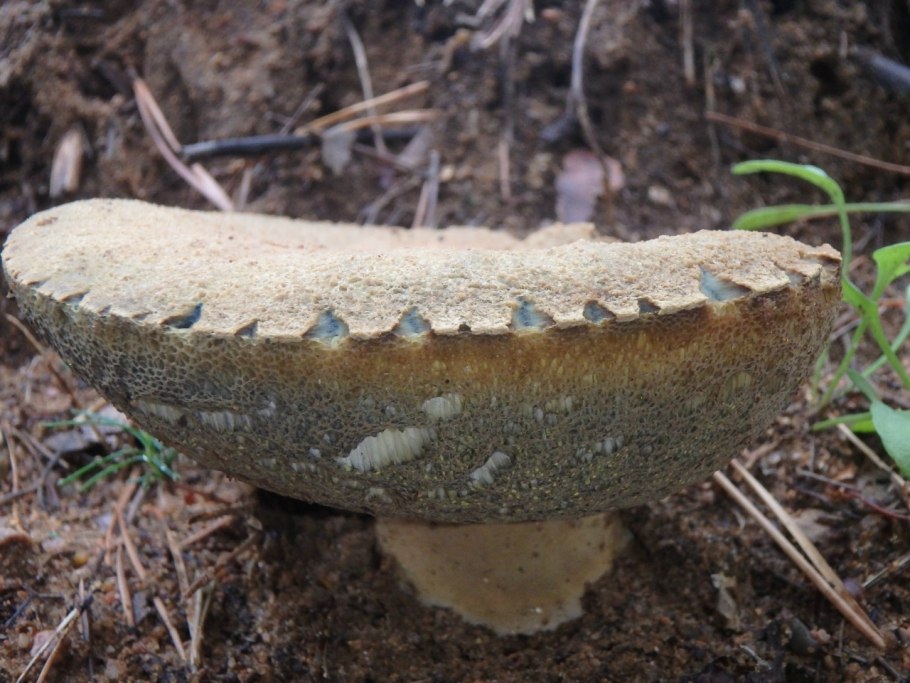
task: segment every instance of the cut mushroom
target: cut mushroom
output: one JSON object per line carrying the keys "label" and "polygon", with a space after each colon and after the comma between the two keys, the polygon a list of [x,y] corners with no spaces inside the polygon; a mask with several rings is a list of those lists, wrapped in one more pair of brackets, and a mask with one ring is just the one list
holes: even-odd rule
{"label": "cut mushroom", "polygon": [[[3,270],[23,314],[77,372],[149,431],[205,464],[285,495],[378,515],[382,540],[428,603],[444,604],[503,633],[552,627],[575,613],[584,587],[607,567],[602,547],[619,546],[623,535],[602,513],[660,498],[713,472],[749,443],[787,403],[826,340],[839,297],[839,254],[829,246],[813,247],[767,233],[703,232],[633,244],[603,243],[576,226],[550,228],[545,239],[520,240],[479,227],[424,231],[314,223],[252,215],[201,213],[118,200],[89,200],[40,212],[10,234],[3,255]],[[440,589],[442,571],[425,558],[440,554],[440,532],[458,535],[463,548],[479,548],[491,538],[560,557],[579,528],[587,535],[575,548],[594,548],[570,578],[560,563],[521,563],[538,601],[493,600],[512,579],[482,580],[489,568],[463,566],[461,581]],[[499,615],[472,612],[460,595],[486,586]],[[560,586],[551,600],[545,594],[555,582]],[[436,572],[430,588],[421,574]]]}

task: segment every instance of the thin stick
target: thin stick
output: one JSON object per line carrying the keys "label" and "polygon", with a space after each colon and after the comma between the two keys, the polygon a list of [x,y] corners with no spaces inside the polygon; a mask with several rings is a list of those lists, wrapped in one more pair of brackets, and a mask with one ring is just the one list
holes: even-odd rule
{"label": "thin stick", "polygon": [[317,133],[342,121],[350,119],[364,111],[370,111],[375,108],[424,92],[429,86],[429,81],[424,80],[411,84],[376,97],[371,100],[359,102],[316,119],[294,130],[294,134],[299,135],[305,135],[309,133]]}
{"label": "thin stick", "polygon": [[16,683],[21,683],[38,660],[52,645],[56,646],[56,643],[64,637],[82,611],[88,608],[93,600],[93,596],[89,595],[84,601],[72,609],[64,618],[56,628],[52,637],[47,639],[39,648],[28,662],[25,668],[16,680]]}
{"label": "thin stick", "polygon": [[122,510],[118,509],[116,512],[118,523],[120,527],[120,535],[132,565],[141,581],[145,584],[147,577],[147,573],[141,562],[138,551],[131,538],[128,527],[125,521]]}
{"label": "thin stick", "polygon": [[692,0],[681,0],[679,5],[680,21],[680,40],[682,48],[683,60],[683,68],[686,84],[690,87],[694,86],[696,81],[694,51],[694,26],[693,17]]}
{"label": "thin stick", "polygon": [[[203,596],[197,593],[191,597],[191,607],[187,612],[187,626],[190,636],[190,642],[189,663],[191,668],[195,670],[201,657],[200,643],[201,637],[201,619],[205,618],[200,613],[200,605]],[[178,544],[171,529],[165,525],[164,529],[168,547],[175,565],[181,595],[185,598],[189,595],[189,579],[184,560]],[[159,515],[159,519],[163,519],[163,515]]]}
{"label": "thin stick", "polygon": [[721,472],[715,472],[712,477],[725,491],[733,499],[755,519],[785,553],[810,580],[816,587],[856,629],[878,648],[883,649],[887,646],[884,638],[875,626],[870,628],[866,619],[861,616],[861,611],[858,606],[845,600],[795,547],[753,503]]}
{"label": "thin stick", "polygon": [[879,469],[888,473],[892,482],[899,492],[904,503],[910,507],[910,483],[898,474],[881,459],[876,452],[861,440],[845,424],[838,424],[837,428],[840,433],[857,448]]}
{"label": "thin stick", "polygon": [[746,0],[747,7],[752,16],[761,47],[763,55],[778,97],[785,106],[787,102],[787,95],[783,86],[772,45],[771,32],[768,27],[764,12],[760,3],[755,0]]}
{"label": "thin stick", "polygon": [[781,522],[807,556],[814,566],[837,590],[843,593],[847,592],[841,580],[808,537],[796,523],[791,516],[759,481],[738,461],[734,460],[730,463],[733,468]]}
{"label": "thin stick", "polygon": [[19,491],[9,493],[2,496],[0,496],[0,506],[1,506],[16,500],[22,497],[36,493],[39,489],[39,484],[35,484]]}
{"label": "thin stick", "polygon": [[178,584],[183,595],[187,595],[189,586],[188,574],[186,568],[186,566],[179,547],[173,534],[169,527],[165,526],[165,534],[169,550],[173,558],[178,580]]}
{"label": "thin stick", "polygon": [[[508,0],[508,5],[499,22],[485,34],[480,34],[478,38],[473,42],[476,48],[487,49],[505,36],[507,40],[517,36],[524,20],[532,21],[534,17],[533,6],[528,0]],[[484,2],[475,15],[478,19],[482,19],[496,11],[507,0],[497,0],[493,2]]]}
{"label": "thin stick", "polygon": [[708,111],[704,113],[708,120],[723,123],[730,126],[746,130],[753,133],[774,139],[782,143],[786,143],[845,159],[857,163],[885,171],[910,176],[910,166],[901,165],[876,159],[863,155],[843,150],[832,146],[766,127],[751,122],[714,111]]}
{"label": "thin stick", "polygon": [[910,564],[910,553],[908,553],[894,561],[884,568],[864,581],[862,585],[864,589],[868,589],[881,582],[886,576],[900,572]]}
{"label": "thin stick", "polygon": [[399,125],[431,122],[440,117],[440,111],[435,109],[417,109],[370,116],[367,116],[341,123],[334,127],[335,130],[351,132],[370,127],[375,123],[386,125]]}
{"label": "thin stick", "polygon": [[221,517],[197,532],[189,536],[175,546],[178,550],[182,550],[204,539],[222,529],[231,525],[235,520],[234,515],[229,515]]}
{"label": "thin stick", "polygon": [[210,607],[214,591],[211,586],[207,586],[193,594],[192,611],[192,619],[189,621],[191,638],[189,658],[190,666],[194,669],[198,668],[201,661],[201,651],[204,628],[205,621]]}
{"label": "thin stick", "polygon": [[[355,27],[349,18],[346,12],[342,10],[339,14],[339,17],[352,49],[364,99],[364,101],[369,102],[374,100],[374,95],[368,60],[363,43]],[[381,153],[388,153],[385,145],[380,122],[375,118],[377,114],[375,106],[371,104],[366,110],[369,116],[373,117],[374,121],[371,125],[373,132],[375,146]]]}
{"label": "thin stick", "polygon": [[158,104],[144,80],[137,77],[133,79],[133,90],[142,115],[143,108],[153,126],[145,126],[157,131],[170,150],[175,152],[181,148],[181,144],[174,133]]}
{"label": "thin stick", "polygon": [[115,531],[118,527],[118,519],[123,517],[122,512],[137,486],[136,482],[131,480],[127,482],[126,486],[122,489],[115,505],[114,513],[111,521],[105,533],[103,544],[105,555],[105,560],[109,565],[110,561],[110,554],[114,545],[113,536]]}
{"label": "thin stick", "polygon": [[[714,110],[716,106],[716,95],[714,81],[718,68],[718,60],[712,56],[706,51],[703,60],[704,80],[705,108],[708,112]],[[721,161],[720,147],[718,139],[716,127],[713,122],[708,122],[707,129],[711,149],[712,157],[715,165],[720,165]]]}
{"label": "thin stick", "polygon": [[[584,94],[583,79],[585,46],[590,27],[591,20],[599,0],[586,0],[573,45],[571,82],[570,87],[570,98],[587,144],[597,156],[604,169],[604,177],[609,178],[609,171],[605,159],[606,155],[596,140],[593,125],[590,118]],[[605,181],[605,186],[609,185]]]}
{"label": "thin stick", "polygon": [[248,548],[254,542],[256,535],[252,534],[243,541],[228,553],[220,557],[212,568],[195,579],[189,588],[189,593],[192,594],[215,579],[219,571]]}
{"label": "thin stick", "polygon": [[48,357],[48,349],[42,345],[25,325],[19,320],[8,313],[4,314],[7,321],[18,329],[35,349],[40,357],[44,360],[47,367],[65,393],[69,396],[76,408],[82,409],[82,403],[76,395],[73,389],[60,373],[56,369]]}
{"label": "thin stick", "polygon": [[153,603],[158,613],[168,632],[178,654],[183,662],[187,664],[187,655],[179,633],[173,623],[162,600],[159,596],[154,596]]}
{"label": "thin stick", "polygon": [[302,115],[314,104],[317,98],[321,95],[325,88],[325,83],[317,83],[310,91],[291,116],[282,127],[279,132],[280,135],[287,135],[297,123]]}
{"label": "thin stick", "polygon": [[[83,642],[87,643],[90,654],[92,649],[92,637],[90,615],[90,610],[83,610],[80,616],[80,629]],[[80,577],[79,584],[79,600],[80,604],[85,602],[88,597],[85,590],[85,583],[84,579]],[[92,655],[86,658],[89,680],[94,680],[94,664]]]}
{"label": "thin stick", "polygon": [[133,80],[134,95],[141,118],[156,147],[171,167],[191,186],[222,211],[230,211],[234,209],[232,201],[217,181],[199,164],[194,164],[190,168],[176,156],[175,151],[181,148],[172,132],[168,135],[169,128],[164,122],[165,128],[158,127],[160,123],[154,111],[157,107],[153,96],[144,81],[138,77]]}
{"label": "thin stick", "polygon": [[[792,536],[816,569],[844,599],[850,602],[854,602],[853,598],[838,575],[825,559],[805,533],[792,517],[760,482],[744,467],[735,459],[731,464],[749,486],[769,508]],[[856,604],[856,611],[858,615],[867,625],[871,629],[876,629],[875,625],[864,611]]]}
{"label": "thin stick", "polygon": [[18,465],[12,445],[11,440],[4,430],[2,426],[0,426],[0,441],[2,441],[6,447],[7,452],[10,465],[10,470],[12,485],[11,495],[17,497],[19,490],[19,486]]}
{"label": "thin stick", "polygon": [[515,41],[508,37],[501,42],[502,84],[503,110],[505,119],[500,138],[497,145],[500,192],[503,202],[510,203],[512,199],[511,184],[511,163],[510,152],[514,137],[515,118],[514,113],[515,91],[514,66],[516,54]]}
{"label": "thin stick", "polygon": [[379,213],[388,203],[402,195],[416,188],[421,184],[421,179],[419,175],[413,175],[391,185],[384,193],[361,210],[361,214],[360,219],[369,224],[376,224],[379,219]]}
{"label": "thin stick", "polygon": [[439,151],[434,149],[430,153],[430,164],[427,170],[427,179],[424,185],[427,191],[426,213],[422,224],[434,229],[437,225],[436,208],[439,203]]}
{"label": "thin stick", "polygon": [[133,627],[135,624],[132,597],[129,589],[128,582],[124,568],[122,546],[117,546],[115,567],[118,589],[125,618],[128,626]]}
{"label": "thin stick", "polygon": [[[193,161],[220,156],[254,156],[279,151],[291,151],[311,147],[320,143],[319,133],[313,132],[302,135],[271,134],[209,140],[184,145],[180,150],[181,157],[186,161]],[[407,128],[397,130],[383,130],[383,136],[387,139],[398,139],[413,136],[414,132]],[[395,157],[388,155],[379,155],[374,148],[368,148],[383,159]]]}

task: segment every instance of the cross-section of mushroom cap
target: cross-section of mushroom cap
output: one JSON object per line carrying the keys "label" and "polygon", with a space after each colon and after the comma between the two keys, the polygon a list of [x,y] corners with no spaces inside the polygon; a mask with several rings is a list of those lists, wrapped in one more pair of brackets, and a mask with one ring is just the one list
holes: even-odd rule
{"label": "cross-section of mushroom cap", "polygon": [[[613,244],[587,238],[559,245],[558,228],[536,243],[480,228],[421,231],[314,223],[250,215],[191,212],[128,201],[90,200],[38,213],[12,233],[3,252],[3,269],[22,313],[74,369],[143,427],[197,460],[279,493],[353,510],[447,522],[512,521],[582,516],[658,498],[711,473],[753,439],[789,400],[826,340],[839,296],[838,252],[766,233],[704,232],[632,244]],[[578,227],[563,233],[577,239]]]}

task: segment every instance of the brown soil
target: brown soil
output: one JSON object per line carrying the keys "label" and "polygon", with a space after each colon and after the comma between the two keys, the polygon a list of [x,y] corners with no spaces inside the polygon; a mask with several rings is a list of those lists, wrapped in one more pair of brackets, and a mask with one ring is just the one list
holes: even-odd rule
{"label": "brown soil", "polygon": [[[71,429],[59,436],[42,425],[98,398],[65,371],[54,354],[37,355],[24,334],[0,314],[0,517],[0,682],[16,680],[35,646],[78,604],[88,605],[54,657],[48,680],[403,681],[905,681],[910,673],[910,583],[891,563],[910,551],[907,511],[891,483],[835,432],[810,433],[811,407],[802,393],[744,460],[808,531],[832,566],[858,591],[869,614],[890,641],[878,652],[841,618],[759,528],[710,482],[624,514],[635,540],[614,571],[590,588],[584,617],[548,633],[500,638],[443,610],[425,608],[397,584],[393,567],[377,553],[371,519],[271,496],[180,460],[181,479],[134,495],[125,474],[105,480],[85,495],[55,480],[103,450],[94,434]],[[729,163],[759,156],[813,162],[827,169],[855,200],[888,200],[907,194],[905,177],[705,121],[707,97],[720,112],[894,163],[908,162],[907,95],[879,84],[853,50],[864,46],[899,61],[910,61],[910,6],[899,0],[844,3],[833,0],[693,1],[695,82],[688,86],[683,72],[678,1],[602,2],[593,15],[586,53],[585,91],[598,142],[624,169],[625,184],[593,218],[602,232],[630,239],[727,225],[739,213],[764,202],[818,200],[806,187],[774,177],[732,178]],[[130,85],[133,73],[144,77],[181,142],[277,132],[315,87],[322,89],[303,122],[362,100],[360,81],[336,4],[291,0],[252,2],[145,0],[79,3],[7,0],[0,13],[0,238],[29,214],[54,203],[87,196],[137,197],[165,204],[210,208],[158,155],[139,117]],[[587,147],[576,125],[557,130],[571,84],[571,50],[583,3],[542,2],[515,40],[474,51],[469,42],[497,21],[471,22],[480,2],[351,2],[346,10],[365,47],[377,94],[425,78],[428,92],[395,107],[440,109],[430,146],[439,153],[442,180],[433,223],[484,223],[523,233],[555,219],[556,175],[567,152]],[[411,177],[359,147],[340,175],[324,167],[318,148],[207,161],[208,170],[249,210],[356,222],[388,188]],[[167,534],[182,542],[230,512],[232,519],[181,549],[189,579],[215,577],[198,596],[212,596],[195,670],[182,660],[155,605],[156,598],[187,647],[194,602],[182,595]],[[50,198],[49,171],[60,139],[73,128],[83,136],[85,155],[77,190]],[[910,236],[909,221],[875,216],[855,226],[861,253]],[[422,183],[413,182],[373,213],[375,221],[411,225]],[[104,538],[118,510],[126,515],[135,561]],[[809,242],[837,241],[836,225],[818,222],[786,229]],[[509,131],[509,178],[504,192],[497,150]],[[132,598],[132,626],[121,606],[118,563]],[[884,569],[884,579],[862,592],[861,583]],[[842,489],[806,475],[806,471],[850,486]],[[0,299],[0,311],[16,315],[13,302]]]}

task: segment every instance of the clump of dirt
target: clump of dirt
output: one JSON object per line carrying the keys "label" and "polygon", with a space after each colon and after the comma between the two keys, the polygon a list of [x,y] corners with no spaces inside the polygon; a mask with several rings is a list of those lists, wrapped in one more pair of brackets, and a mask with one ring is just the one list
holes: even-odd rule
{"label": "clump of dirt", "polygon": [[[890,650],[876,651],[812,587],[762,531],[709,482],[624,515],[634,535],[631,551],[586,594],[584,617],[550,632],[502,639],[443,610],[425,608],[398,584],[392,567],[377,553],[371,519],[277,498],[179,460],[180,481],[137,487],[127,471],[104,479],[86,493],[56,485],[62,476],[126,441],[120,435],[83,428],[48,429],[43,422],[68,416],[75,407],[104,407],[51,353],[40,353],[16,323],[13,302],[0,301],[0,681],[13,680],[69,613],[74,624],[52,657],[51,680],[134,680],[543,681],[598,680],[760,681],[903,680],[910,671],[910,587],[896,562],[910,550],[907,512],[893,484],[834,432],[809,432],[812,405],[802,393],[746,457],[749,467],[802,524],[890,640]],[[384,152],[367,127],[346,150],[352,158],[332,171],[317,144],[245,157],[221,156],[202,161],[238,208],[312,218],[411,225],[488,224],[523,234],[557,218],[560,169],[591,150],[590,141],[568,108],[581,3],[535,2],[532,22],[514,0],[481,17],[478,2],[165,1],[71,3],[11,1],[0,8],[0,238],[33,211],[89,195],[131,197],[195,208],[211,208],[158,153],[137,110],[132,79],[143,78],[180,143],[290,131],[365,98],[344,15],[362,42],[376,95],[426,79],[428,88],[381,111],[435,110],[432,124],[385,125]],[[763,203],[816,201],[813,191],[776,177],[732,178],[728,165],[747,158],[774,157],[822,165],[858,201],[891,200],[905,194],[908,175],[821,153],[750,128],[706,119],[706,109],[894,164],[907,162],[906,95],[878,81],[859,47],[902,62],[910,59],[910,8],[902,1],[650,2],[597,4],[584,50],[584,95],[596,145],[613,159],[614,191],[588,194],[598,230],[627,240],[728,225],[734,216]],[[909,237],[910,224],[903,218],[872,217],[856,225],[859,253]],[[79,140],[80,168],[71,190],[50,184],[52,164],[67,133]],[[823,221],[783,228],[804,241],[838,243],[837,225]],[[691,41],[686,37],[684,8],[691,10]],[[690,46],[693,71],[683,66]]]}

